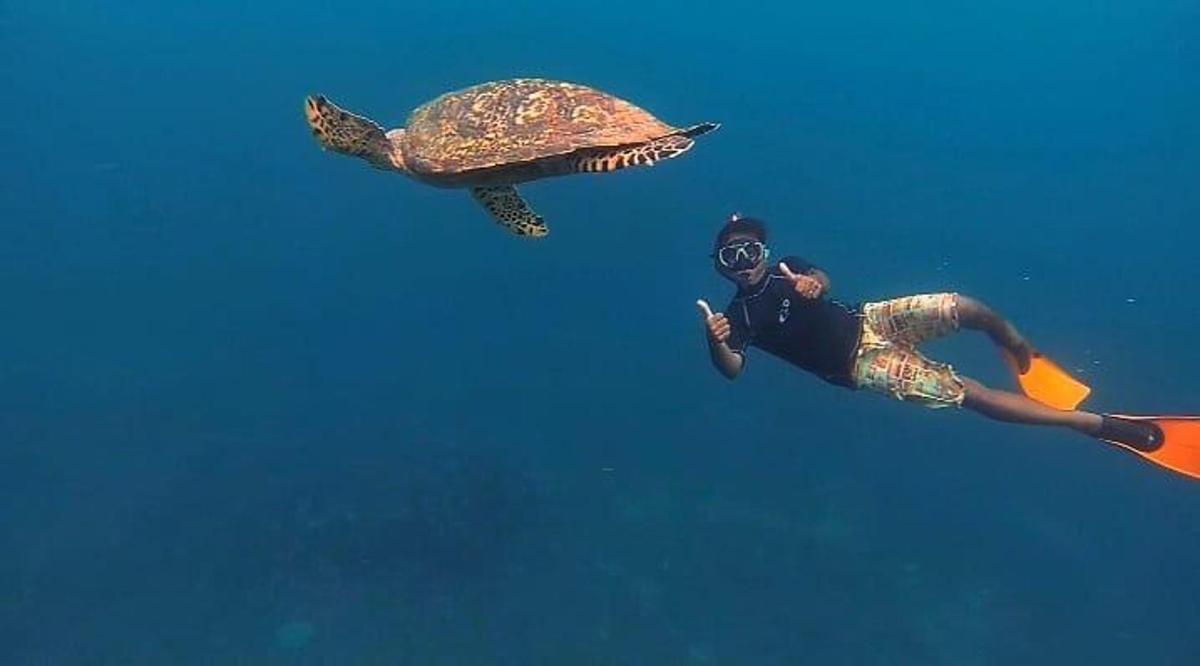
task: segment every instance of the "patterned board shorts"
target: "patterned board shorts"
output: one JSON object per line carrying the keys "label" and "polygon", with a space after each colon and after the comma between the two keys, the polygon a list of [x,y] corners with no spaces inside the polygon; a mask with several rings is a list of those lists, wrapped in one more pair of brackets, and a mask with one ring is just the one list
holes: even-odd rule
{"label": "patterned board shorts", "polygon": [[929,360],[915,348],[922,343],[957,331],[959,326],[954,292],[911,296],[864,304],[862,335],[853,372],[857,386],[934,408],[961,406],[965,396],[965,384],[949,365]]}

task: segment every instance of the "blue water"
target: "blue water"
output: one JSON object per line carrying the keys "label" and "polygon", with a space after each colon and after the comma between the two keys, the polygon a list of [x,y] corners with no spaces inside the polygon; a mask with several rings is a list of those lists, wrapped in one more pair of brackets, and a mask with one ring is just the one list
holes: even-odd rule
{"label": "blue water", "polygon": [[[1137,413],[1200,412],[1195,219],[1200,215],[1200,6],[1193,0],[882,3],[736,3],[715,7],[636,3],[360,3],[68,2],[0,1],[0,305],[0,664],[1200,664],[1200,485],[1073,434],[996,424],[967,413],[935,413],[831,387],[758,353],[735,384],[709,367],[694,299],[725,303],[730,292],[706,259],[713,232],[733,209],[767,219],[777,254],[800,254],[824,266],[847,301],[953,288],[988,301],[1095,387],[1092,408]],[[541,243],[504,235],[463,192],[439,191],[317,149],[302,120],[301,99],[314,91],[394,127],[418,104],[446,90],[517,75],[583,81],[635,101],[673,124],[724,122],[687,156],[652,169],[534,183],[523,191],[553,230]],[[986,338],[965,335],[929,348],[970,376],[1010,385]]]}

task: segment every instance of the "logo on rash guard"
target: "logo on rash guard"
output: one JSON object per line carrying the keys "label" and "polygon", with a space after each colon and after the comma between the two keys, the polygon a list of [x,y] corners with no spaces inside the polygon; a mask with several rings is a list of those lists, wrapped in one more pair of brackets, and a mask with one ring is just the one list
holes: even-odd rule
{"label": "logo on rash guard", "polygon": [[780,305],[778,312],[778,322],[781,324],[787,321],[790,316],[790,299],[785,298]]}

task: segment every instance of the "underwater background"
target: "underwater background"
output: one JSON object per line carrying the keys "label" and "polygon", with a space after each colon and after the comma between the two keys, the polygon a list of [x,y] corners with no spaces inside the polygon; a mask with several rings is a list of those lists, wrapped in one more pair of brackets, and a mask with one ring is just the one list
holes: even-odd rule
{"label": "underwater background", "polygon": [[[826,385],[758,352],[735,384],[711,369],[694,299],[725,305],[731,293],[707,258],[713,233],[732,210],[767,219],[776,255],[801,254],[826,268],[839,298],[854,301],[953,289],[985,299],[1096,390],[1087,406],[1126,413],[1200,413],[1196,220],[1200,210],[1200,5],[1194,0],[769,3],[542,3],[82,2],[0,0],[0,305],[0,664],[1200,664],[1200,484],[1074,434],[993,423],[969,413],[931,412]],[[723,122],[685,157],[652,168],[531,183],[522,189],[553,232],[536,243],[504,234],[464,192],[436,190],[317,148],[302,118],[303,95],[318,92],[391,128],[426,99],[476,82],[530,75],[584,82],[635,102],[673,124]],[[1013,385],[986,338],[966,334],[928,348],[968,376]]]}

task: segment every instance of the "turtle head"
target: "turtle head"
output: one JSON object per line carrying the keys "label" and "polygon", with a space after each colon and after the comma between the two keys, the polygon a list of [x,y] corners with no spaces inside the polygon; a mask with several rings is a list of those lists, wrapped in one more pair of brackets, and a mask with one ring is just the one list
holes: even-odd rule
{"label": "turtle head", "polygon": [[311,95],[305,99],[305,115],[313,136],[322,148],[367,160],[379,168],[407,171],[399,142],[392,139],[403,139],[403,130],[394,130],[388,134],[377,124],[369,119],[349,112],[339,107],[322,95]]}

